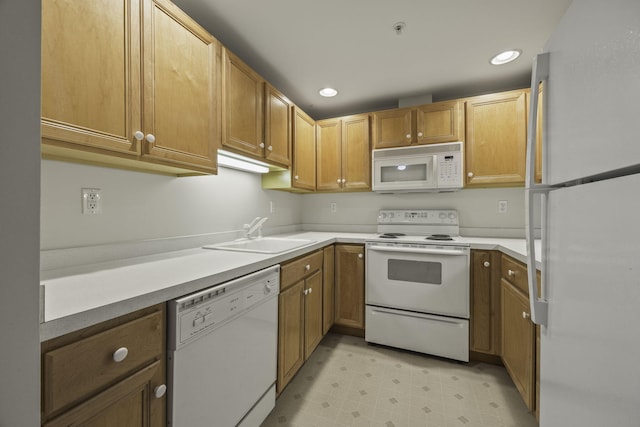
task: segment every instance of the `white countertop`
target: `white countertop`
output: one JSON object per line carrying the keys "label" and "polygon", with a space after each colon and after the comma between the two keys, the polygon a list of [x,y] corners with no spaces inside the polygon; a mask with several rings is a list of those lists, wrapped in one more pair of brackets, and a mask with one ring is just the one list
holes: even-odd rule
{"label": "white countertop", "polygon": [[[179,297],[291,259],[333,243],[362,243],[375,235],[366,233],[318,232],[299,232],[285,234],[291,238],[314,240],[313,244],[278,254],[264,254],[216,250],[197,248],[86,266],[42,272],[41,285],[41,342],[49,339],[146,307]],[[470,243],[472,249],[499,250],[521,261],[526,263],[526,245],[524,239],[465,238],[464,241]],[[540,259],[539,241],[537,242],[536,259]]]}

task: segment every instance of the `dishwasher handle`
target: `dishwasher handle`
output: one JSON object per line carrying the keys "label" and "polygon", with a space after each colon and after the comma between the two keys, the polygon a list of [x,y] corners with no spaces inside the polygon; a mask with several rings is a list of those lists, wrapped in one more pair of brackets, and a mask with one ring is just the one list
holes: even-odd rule
{"label": "dishwasher handle", "polygon": [[468,255],[466,250],[461,250],[439,249],[416,248],[408,247],[392,246],[388,246],[372,245],[368,246],[368,250],[383,252],[409,253],[426,254],[438,255],[453,256],[464,256]]}

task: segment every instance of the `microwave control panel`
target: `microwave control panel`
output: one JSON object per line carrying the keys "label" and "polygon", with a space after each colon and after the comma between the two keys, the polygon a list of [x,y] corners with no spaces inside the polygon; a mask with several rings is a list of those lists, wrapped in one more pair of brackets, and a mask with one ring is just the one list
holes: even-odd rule
{"label": "microwave control panel", "polygon": [[462,187],[462,157],[461,152],[440,153],[437,157],[437,176],[438,188],[455,187]]}

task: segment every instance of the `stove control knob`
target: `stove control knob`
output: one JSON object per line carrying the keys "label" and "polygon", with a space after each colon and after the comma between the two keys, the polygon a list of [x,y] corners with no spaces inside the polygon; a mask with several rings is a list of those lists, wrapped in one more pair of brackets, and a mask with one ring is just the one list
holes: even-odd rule
{"label": "stove control knob", "polygon": [[448,217],[451,219],[455,219],[456,216],[455,213],[452,212],[448,214]]}
{"label": "stove control knob", "polygon": [[440,220],[441,219],[445,219],[447,215],[443,212],[442,211],[439,215]]}

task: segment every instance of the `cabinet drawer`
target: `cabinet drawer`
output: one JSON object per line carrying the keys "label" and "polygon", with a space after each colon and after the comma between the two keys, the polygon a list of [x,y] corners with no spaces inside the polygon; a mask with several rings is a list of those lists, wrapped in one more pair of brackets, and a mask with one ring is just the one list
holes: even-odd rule
{"label": "cabinet drawer", "polygon": [[281,291],[292,285],[315,271],[321,269],[323,262],[323,251],[318,251],[281,266],[281,284],[280,282]]}
{"label": "cabinet drawer", "polygon": [[[90,396],[148,364],[155,359],[161,359],[163,352],[163,314],[161,310],[97,334],[47,352],[43,356],[44,399],[43,406],[44,414],[48,415],[68,405],[76,403],[82,399]],[[129,353],[119,362],[114,361],[114,352],[125,347]]]}
{"label": "cabinet drawer", "polygon": [[501,276],[519,290],[528,296],[528,291],[527,268],[526,266],[503,254],[501,262]]}

